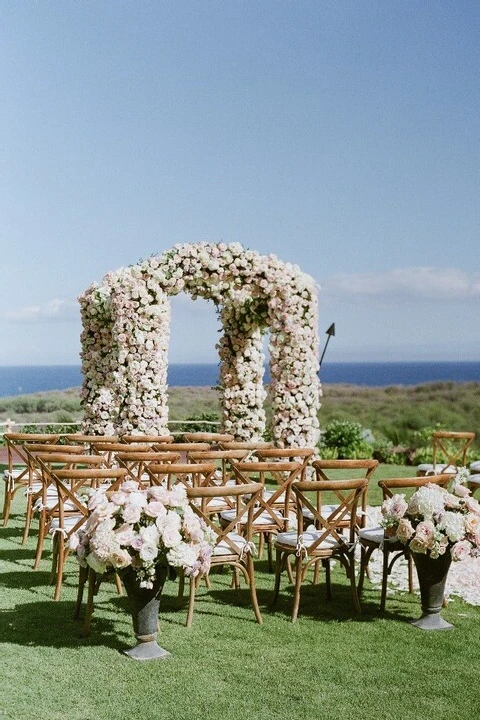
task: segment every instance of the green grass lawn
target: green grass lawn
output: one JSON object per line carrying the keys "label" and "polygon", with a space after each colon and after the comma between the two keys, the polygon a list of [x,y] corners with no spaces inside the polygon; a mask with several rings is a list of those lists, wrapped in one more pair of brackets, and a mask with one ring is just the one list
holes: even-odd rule
{"label": "green grass lawn", "polygon": [[[168,582],[161,602],[159,643],[173,654],[169,660],[137,664],[119,652],[135,642],[126,598],[117,595],[113,585],[102,585],[96,604],[90,638],[81,638],[81,623],[73,620],[77,567],[74,558],[68,559],[65,585],[59,603],[52,600],[53,588],[48,585],[50,550],[49,542],[39,570],[32,571],[35,532],[26,546],[20,545],[24,497],[17,498],[8,528],[0,528],[1,566],[0,667],[2,674],[0,718],[50,720],[204,719],[247,718],[251,720],[298,720],[397,719],[470,720],[478,709],[478,658],[480,654],[480,610],[455,599],[442,613],[455,627],[454,631],[426,633],[411,626],[408,621],[420,615],[419,596],[398,592],[387,599],[387,613],[382,617],[378,610],[380,592],[366,581],[362,617],[354,616],[348,587],[338,566],[333,571],[334,601],[326,602],[323,581],[317,587],[306,581],[303,589],[299,619],[294,626],[290,621],[293,590],[285,576],[275,613],[269,609],[274,577],[267,572],[265,560],[256,560],[258,593],[265,624],[256,625],[247,589],[230,590],[230,574],[213,574],[211,592],[202,584],[198,592],[192,629],[185,629],[186,606],[176,599],[176,583]],[[409,475],[412,469],[382,465],[376,477]],[[372,492],[371,503],[380,498]]]}

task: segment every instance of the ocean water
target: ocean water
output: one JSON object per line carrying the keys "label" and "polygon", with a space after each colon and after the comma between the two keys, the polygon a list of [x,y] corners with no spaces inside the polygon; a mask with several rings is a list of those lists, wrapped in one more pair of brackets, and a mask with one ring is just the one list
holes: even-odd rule
{"label": "ocean water", "polygon": [[[393,385],[413,385],[429,382],[443,381],[466,382],[480,382],[480,362],[400,362],[380,363],[367,362],[363,363],[326,363],[322,366],[320,378],[323,384],[344,383],[374,387]],[[0,370],[0,397],[6,397],[52,390],[61,390],[80,386],[82,382],[81,366],[2,366]],[[169,368],[168,382],[170,386],[215,386],[218,381],[218,364],[172,364]],[[264,380],[269,381],[268,369]]]}

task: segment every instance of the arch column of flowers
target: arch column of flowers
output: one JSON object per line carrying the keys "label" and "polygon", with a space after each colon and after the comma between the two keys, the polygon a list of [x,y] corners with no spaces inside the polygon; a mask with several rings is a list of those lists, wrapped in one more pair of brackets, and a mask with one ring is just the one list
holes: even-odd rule
{"label": "arch column of flowers", "polygon": [[225,332],[217,346],[220,357],[220,386],[223,411],[223,427],[240,439],[262,438],[265,428],[262,335],[269,328],[272,413],[272,435],[277,445],[315,445],[319,435],[317,413],[319,408],[318,351],[316,288],[313,279],[288,263],[283,263],[274,256],[262,256],[239,245],[198,243],[173,246],[171,250],[131,268],[121,269],[106,276],[102,286],[92,286],[80,298],[84,328],[82,335],[83,393],[86,431],[107,434],[141,432],[164,434],[168,423],[167,377],[170,318],[169,296],[182,291],[214,301]]}

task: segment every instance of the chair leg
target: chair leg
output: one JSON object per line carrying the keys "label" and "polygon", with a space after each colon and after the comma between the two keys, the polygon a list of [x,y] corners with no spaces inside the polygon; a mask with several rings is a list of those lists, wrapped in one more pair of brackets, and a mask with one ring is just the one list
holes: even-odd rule
{"label": "chair leg", "polygon": [[407,558],[408,570],[408,587],[409,593],[413,593],[413,561],[411,555],[409,554]]}
{"label": "chair leg", "polygon": [[119,575],[116,571],[114,579],[117,591],[120,596],[123,596],[123,586]]}
{"label": "chair leg", "polygon": [[263,555],[264,541],[264,534],[260,532],[259,536],[258,551],[258,555],[259,559],[262,559]]}
{"label": "chair leg", "polygon": [[197,582],[197,578],[194,577],[190,577],[189,588],[189,603],[186,622],[186,627],[189,628],[191,627],[193,619],[195,596]]}
{"label": "chair leg", "polygon": [[33,569],[38,569],[40,562],[42,558],[44,542],[46,531],[46,522],[45,513],[42,511],[39,518],[39,527],[35,559]]}
{"label": "chair leg", "polygon": [[90,567],[88,570],[88,588],[86,608],[82,636],[87,637],[90,632],[91,621],[94,608],[94,598],[99,589],[100,581],[97,582],[96,574]]}
{"label": "chair leg", "polygon": [[360,547],[360,562],[359,577],[357,589],[358,596],[362,595],[365,575],[367,571],[368,562],[367,559],[367,552],[364,546],[362,544]]}
{"label": "chair leg", "polygon": [[348,573],[350,581],[353,603],[356,611],[360,616],[362,613],[362,609],[360,604],[359,597],[357,592],[357,588],[355,574],[355,559],[353,551],[349,557],[349,564]]}
{"label": "chair leg", "polygon": [[8,522],[10,513],[12,497],[12,493],[9,489],[9,480],[5,480],[5,492],[3,512],[3,527],[7,527]]}
{"label": "chair leg", "polygon": [[303,571],[302,564],[302,557],[295,557],[295,587],[294,602],[292,612],[292,623],[296,622],[298,615],[299,608],[301,587]]}
{"label": "chair leg", "polygon": [[26,510],[24,530],[22,538],[22,545],[26,544],[28,537],[31,524],[32,516],[32,500],[31,495],[27,495],[27,506]]}
{"label": "chair leg", "polygon": [[63,581],[63,576],[64,566],[66,555],[65,541],[62,531],[55,534],[58,536],[57,545],[57,558],[56,581],[54,597],[54,600],[57,601],[60,599],[61,590]]}
{"label": "chair leg", "polygon": [[[275,578],[273,595],[271,605],[274,606],[278,599],[280,584],[280,578],[282,570],[282,554],[280,549],[276,550],[275,574]],[[288,567],[290,565],[287,563]]]}
{"label": "chair leg", "polygon": [[380,607],[381,613],[385,611],[386,600],[388,579],[389,551],[384,547],[383,550],[383,560],[382,579],[381,598]]}
{"label": "chair leg", "polygon": [[257,597],[254,573],[254,565],[252,556],[249,552],[247,559],[247,574],[248,572],[251,599],[255,616],[258,623],[263,625],[263,621],[260,610]]}
{"label": "chair leg", "polygon": [[78,587],[77,594],[77,598],[74,613],[74,619],[78,619],[80,615],[81,605],[82,605],[84,588],[88,577],[88,568],[80,566],[79,565]]}
{"label": "chair leg", "polygon": [[271,574],[274,570],[273,566],[272,551],[272,533],[268,533],[267,536],[267,548],[268,566],[268,570]]}

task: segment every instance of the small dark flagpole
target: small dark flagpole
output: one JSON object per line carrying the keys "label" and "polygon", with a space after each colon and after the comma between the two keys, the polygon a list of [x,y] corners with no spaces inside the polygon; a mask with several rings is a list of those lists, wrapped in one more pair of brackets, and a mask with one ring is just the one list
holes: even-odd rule
{"label": "small dark flagpole", "polygon": [[319,369],[321,368],[322,362],[328,345],[329,341],[332,336],[335,336],[335,323],[332,323],[326,331],[327,337],[328,335],[327,340],[322,353],[319,363]]}

